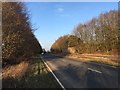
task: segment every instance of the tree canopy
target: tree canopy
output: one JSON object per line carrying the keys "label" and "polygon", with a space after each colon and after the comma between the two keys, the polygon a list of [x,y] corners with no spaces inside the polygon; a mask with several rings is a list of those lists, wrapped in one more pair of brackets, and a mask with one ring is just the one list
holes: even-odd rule
{"label": "tree canopy", "polygon": [[[80,23],[73,31],[73,36],[66,41],[66,39],[64,38],[68,36],[62,37],[61,37],[57,40],[55,42],[51,48],[51,49],[56,48],[61,48],[64,50],[65,46],[67,49],[68,47],[67,47],[69,44],[68,45],[61,42],[65,42],[67,43],[69,42],[71,46],[68,46],[71,47],[75,47],[77,49],[77,53],[92,53],[96,52],[105,53],[117,52],[117,50],[119,46],[118,41],[119,41],[120,33],[119,31],[118,33],[118,11],[116,10],[111,10],[108,12],[100,14],[97,18],[93,18],[93,19],[83,24]],[[64,48],[62,48],[63,46]],[[77,39],[74,39],[75,38]]]}
{"label": "tree canopy", "polygon": [[82,42],[82,40],[74,35],[65,35],[63,36],[62,36],[55,41],[55,42],[51,47],[51,51],[54,52],[58,52],[69,53],[68,48],[71,47],[75,47],[76,50],[79,50],[77,49]]}
{"label": "tree canopy", "polygon": [[29,15],[26,8],[25,7],[24,3],[16,2],[4,2],[2,5],[2,33],[3,31],[2,40],[2,54],[3,62],[15,61],[16,63],[17,58],[24,56],[31,56],[35,54],[43,52],[42,51],[41,46],[38,41],[34,35],[32,31],[33,31],[31,24],[29,19]]}

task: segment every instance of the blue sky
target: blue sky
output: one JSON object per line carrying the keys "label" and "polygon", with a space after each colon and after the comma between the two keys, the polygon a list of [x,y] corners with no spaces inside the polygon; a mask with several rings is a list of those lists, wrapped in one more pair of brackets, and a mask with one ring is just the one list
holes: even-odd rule
{"label": "blue sky", "polygon": [[37,29],[34,33],[37,38],[42,46],[44,48],[48,50],[49,50],[51,46],[59,37],[63,35],[70,34],[72,31],[78,24],[83,23],[84,23],[91,20],[92,18],[96,17],[101,13],[108,12],[110,10],[117,10],[118,8],[118,3],[116,2],[73,2],[75,3],[71,2],[26,2],[27,9],[28,9],[31,16],[31,18],[30,20],[33,26],[33,27]]}

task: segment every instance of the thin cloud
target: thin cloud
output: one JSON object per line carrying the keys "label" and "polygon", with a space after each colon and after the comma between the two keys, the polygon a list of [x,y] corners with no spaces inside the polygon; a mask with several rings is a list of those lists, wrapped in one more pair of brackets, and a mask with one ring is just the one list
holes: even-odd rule
{"label": "thin cloud", "polygon": [[60,7],[56,9],[59,11],[57,12],[63,12],[64,10],[65,9]]}
{"label": "thin cloud", "polygon": [[67,14],[60,14],[61,17],[69,17],[71,15]]}

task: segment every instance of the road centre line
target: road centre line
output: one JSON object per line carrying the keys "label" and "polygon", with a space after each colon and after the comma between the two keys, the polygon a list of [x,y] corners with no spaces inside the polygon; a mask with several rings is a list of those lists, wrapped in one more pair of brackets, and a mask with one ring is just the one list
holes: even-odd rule
{"label": "road centre line", "polygon": [[103,72],[90,68],[87,69],[98,73],[102,73]]}

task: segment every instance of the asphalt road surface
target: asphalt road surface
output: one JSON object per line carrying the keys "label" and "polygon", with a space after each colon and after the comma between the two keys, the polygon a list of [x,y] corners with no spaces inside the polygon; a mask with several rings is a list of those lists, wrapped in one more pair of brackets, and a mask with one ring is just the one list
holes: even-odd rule
{"label": "asphalt road surface", "polygon": [[111,67],[103,64],[99,64],[91,62],[82,62],[78,60],[68,59],[60,57],[47,54],[46,54],[43,56],[42,57],[46,62],[52,70],[63,85],[66,88],[119,88],[120,84],[118,82],[118,72],[119,68]]}

